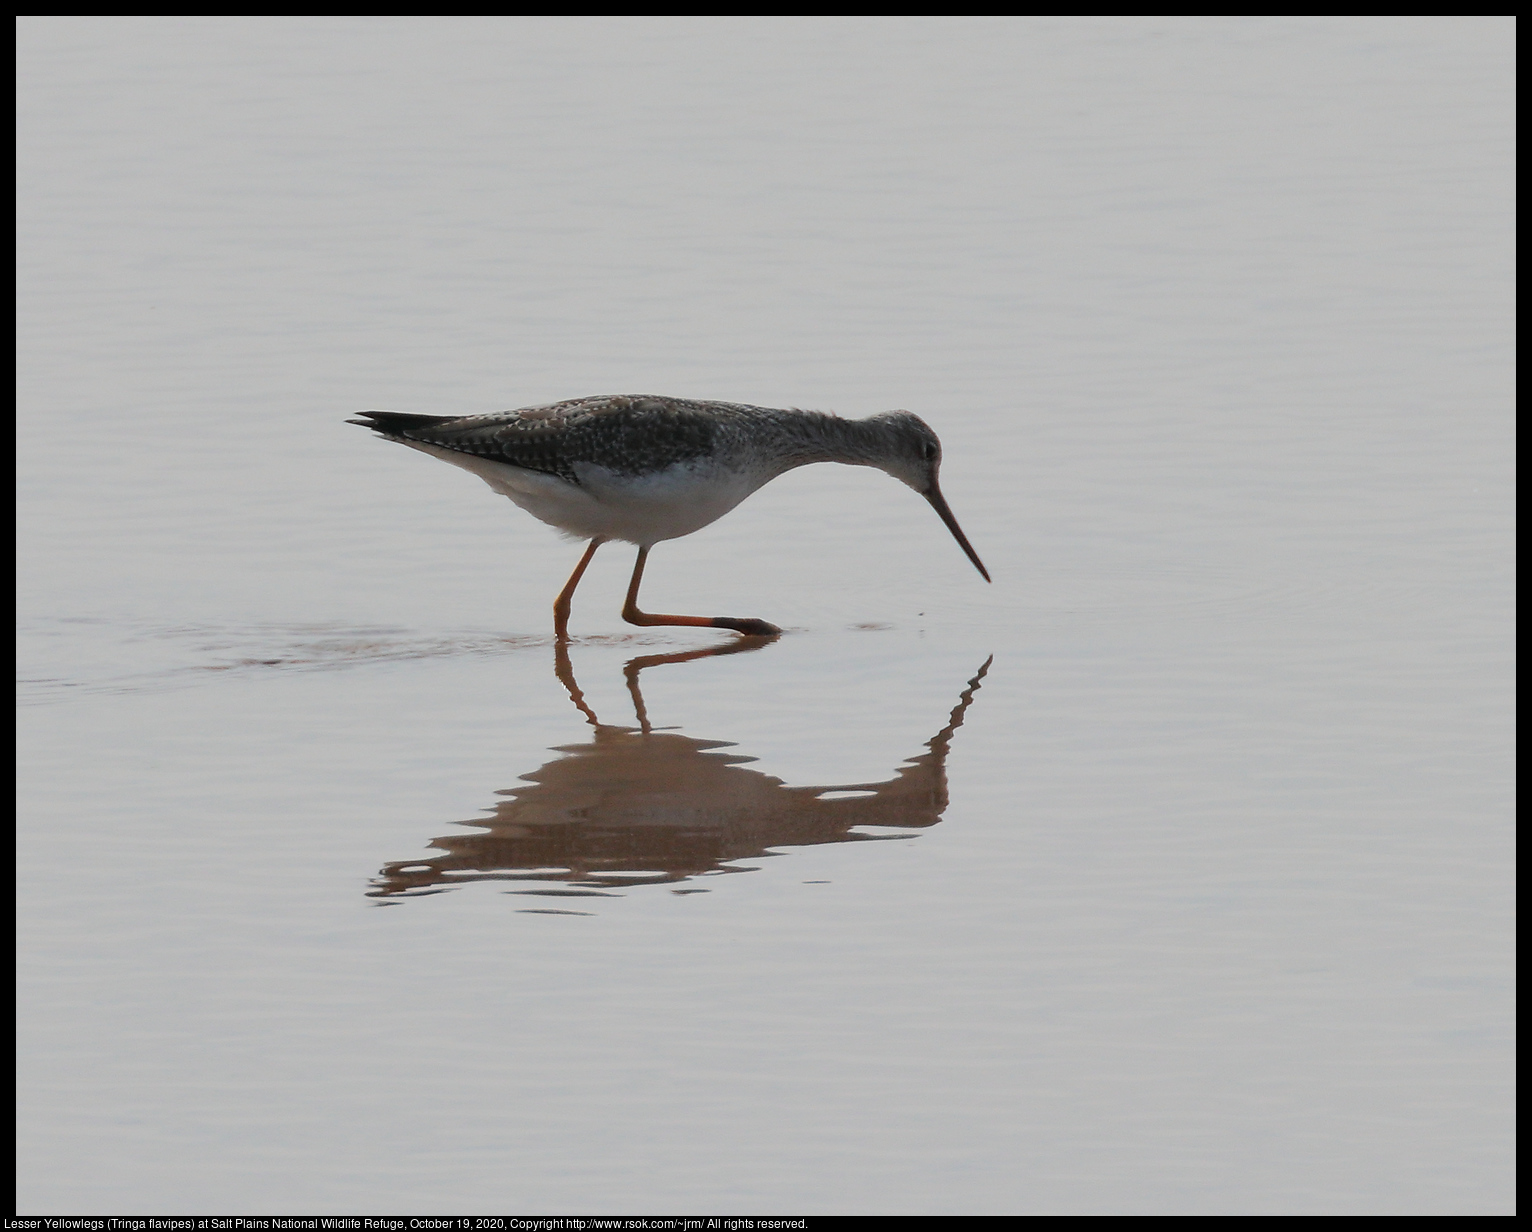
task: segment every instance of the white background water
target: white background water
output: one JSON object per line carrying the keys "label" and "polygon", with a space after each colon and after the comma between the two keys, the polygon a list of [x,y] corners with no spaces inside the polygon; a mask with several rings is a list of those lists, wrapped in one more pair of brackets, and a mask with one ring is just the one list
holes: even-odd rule
{"label": "white background water", "polygon": [[[1509,1215],[1511,35],[1507,17],[937,18],[30,17],[21,19],[21,406],[20,1211],[26,1213]],[[641,696],[663,740],[638,736],[623,663],[728,642],[728,634],[624,626],[625,549],[605,548],[576,597],[570,666],[603,730],[593,730],[555,674],[549,606],[579,552],[469,476],[343,423],[359,407],[466,414],[602,392],[647,392],[864,414],[909,408],[942,434],[946,495],[996,581],[985,586],[923,502],[876,471],[816,466],[788,475],[700,534],[656,548],[644,589],[651,610],[758,615],[790,630],[764,649],[645,668]],[[509,800],[504,839],[621,813],[630,873],[683,831],[725,845],[673,881],[583,887],[473,843]],[[932,740],[991,655],[945,760],[945,812],[793,840],[805,800],[778,787],[884,784],[906,763],[933,808]],[[450,847],[469,870],[403,886]]]}

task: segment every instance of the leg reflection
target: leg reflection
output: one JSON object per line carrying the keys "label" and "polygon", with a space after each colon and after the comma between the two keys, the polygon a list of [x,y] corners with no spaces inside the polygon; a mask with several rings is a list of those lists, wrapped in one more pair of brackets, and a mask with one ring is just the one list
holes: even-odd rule
{"label": "leg reflection", "polygon": [[[628,661],[624,668],[624,675],[641,732],[647,736],[652,730],[638,681],[639,673],[649,667],[687,662],[706,657],[754,652],[778,640],[779,635],[745,636],[732,643],[675,653],[640,656]],[[600,721],[588,704],[574,676],[567,642],[555,642],[555,674],[570,696],[572,701],[592,726],[601,727]]]}

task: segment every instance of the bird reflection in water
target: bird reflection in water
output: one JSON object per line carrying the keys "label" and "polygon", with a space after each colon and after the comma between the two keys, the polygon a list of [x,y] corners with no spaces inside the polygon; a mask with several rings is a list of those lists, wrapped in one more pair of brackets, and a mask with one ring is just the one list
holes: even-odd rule
{"label": "bird reflection in water", "polygon": [[522,777],[528,785],[502,790],[491,815],[459,823],[484,832],[443,836],[430,844],[439,854],[384,865],[369,894],[380,899],[416,896],[475,881],[540,883],[539,887],[511,892],[557,898],[607,897],[621,886],[682,883],[706,875],[754,871],[733,862],[779,854],[774,848],[909,837],[863,833],[857,827],[926,828],[938,822],[948,802],[945,762],[949,744],[991,663],[988,659],[967,683],[945,726],[886,781],[825,786],[787,786],[781,779],[743,767],[755,758],[722,751],[736,747],[729,741],[700,739],[651,726],[639,686],[639,673],[647,668],[721,654],[749,653],[776,639],[749,637],[735,643],[683,653],[637,657],[626,664],[625,675],[639,724],[637,728],[600,723],[575,681],[565,642],[556,646],[555,672],[594,730],[590,742],[556,747],[560,756]]}

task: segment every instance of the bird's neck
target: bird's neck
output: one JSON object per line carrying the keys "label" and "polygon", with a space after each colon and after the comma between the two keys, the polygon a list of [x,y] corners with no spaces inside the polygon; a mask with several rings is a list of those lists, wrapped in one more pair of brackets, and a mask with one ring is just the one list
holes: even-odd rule
{"label": "bird's neck", "polygon": [[781,472],[820,462],[836,462],[845,464],[879,466],[887,453],[886,443],[876,424],[863,420],[847,419],[815,411],[798,411],[778,423]]}

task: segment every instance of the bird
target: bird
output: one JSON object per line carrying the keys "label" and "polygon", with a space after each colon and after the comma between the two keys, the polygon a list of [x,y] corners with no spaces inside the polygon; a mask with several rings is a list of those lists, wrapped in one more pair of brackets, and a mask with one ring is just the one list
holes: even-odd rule
{"label": "bird", "polygon": [[637,626],[688,626],[727,629],[746,636],[775,636],[782,630],[763,619],[652,614],[638,609],[638,593],[648,555],[655,544],[689,535],[722,517],[771,480],[807,463],[832,462],[878,468],[912,488],[929,502],[987,583],[991,576],[959,526],[938,487],[941,445],[936,433],[917,415],[899,409],[854,420],[825,412],[648,395],[609,395],[574,399],[489,414],[451,416],[377,410],[356,412],[347,422],[470,471],[531,515],[589,546],[553,604],[556,641],[566,642],[573,594],[599,546],[611,540],[636,545],[638,553],[621,616]]}

